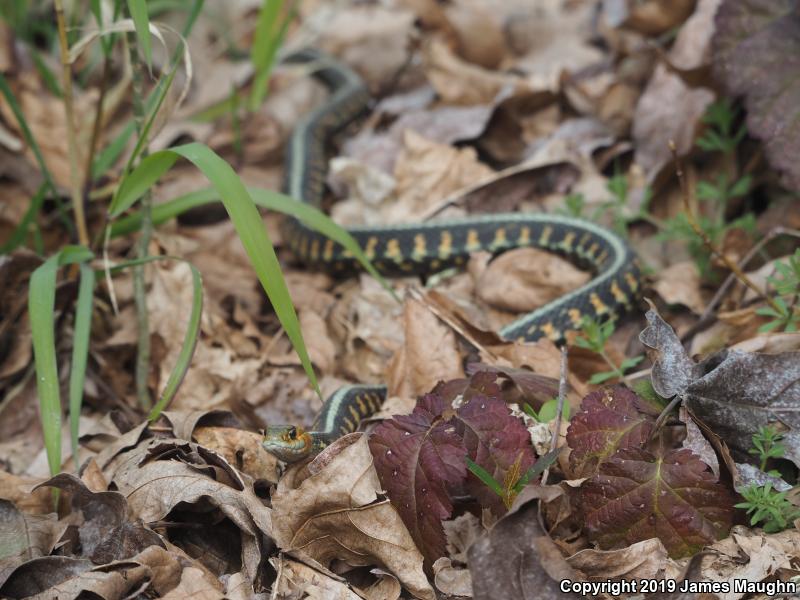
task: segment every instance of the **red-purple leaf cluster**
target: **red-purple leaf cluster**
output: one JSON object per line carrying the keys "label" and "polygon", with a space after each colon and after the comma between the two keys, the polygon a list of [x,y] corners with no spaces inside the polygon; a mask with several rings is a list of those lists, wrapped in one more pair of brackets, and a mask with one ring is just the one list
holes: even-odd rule
{"label": "red-purple leaf cluster", "polygon": [[591,393],[583,400],[581,412],[574,417],[567,435],[567,441],[572,450],[570,465],[577,475],[590,478],[580,487],[579,498],[588,535],[604,549],[615,549],[657,536],[673,558],[692,554],[727,534],[733,517],[733,499],[729,490],[719,483],[707,465],[688,449],[670,448],[665,437],[655,436],[652,441],[657,413],[634,393],[622,386]]}
{"label": "red-purple leaf cluster", "polygon": [[465,466],[467,457],[485,469],[502,484],[513,465],[522,475],[533,465],[534,455],[528,431],[520,420],[512,416],[493,373],[480,372],[467,379],[438,384],[432,392],[420,398],[411,415],[396,416],[378,426],[370,437],[370,447],[381,482],[421,551],[431,563],[445,554],[445,538],[441,522],[451,516],[453,507],[451,497],[468,492],[476,497],[482,505],[500,515],[505,509],[501,499],[470,473]]}

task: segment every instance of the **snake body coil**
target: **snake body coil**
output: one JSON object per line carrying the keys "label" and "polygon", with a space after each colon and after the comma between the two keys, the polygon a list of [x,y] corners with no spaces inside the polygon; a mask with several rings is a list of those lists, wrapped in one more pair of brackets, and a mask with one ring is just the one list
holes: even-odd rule
{"label": "snake body coil", "polygon": [[[541,248],[563,255],[582,267],[589,267],[596,276],[587,284],[512,322],[498,333],[508,340],[533,341],[543,336],[560,342],[567,331],[579,328],[584,316],[606,321],[632,306],[639,290],[639,271],[629,246],[614,233],[591,222],[559,215],[536,213],[512,213],[409,224],[348,229],[378,270],[387,275],[430,273],[466,263],[471,252],[486,250],[493,252],[528,246]],[[318,207],[322,204],[327,166],[327,141],[366,111],[371,97],[361,79],[347,67],[313,50],[307,50],[292,56],[289,61],[314,64],[314,76],[329,89],[331,95],[327,103],[304,117],[295,129],[288,144],[285,188],[288,195]],[[299,460],[322,449],[337,438],[356,429],[361,421],[377,411],[385,398],[385,387],[356,385],[341,388],[327,400],[311,432],[290,426],[271,427],[266,431],[265,448],[287,462]],[[357,262],[342,247],[294,218],[286,218],[284,225],[284,238],[297,256],[311,266],[341,273],[356,270]]]}

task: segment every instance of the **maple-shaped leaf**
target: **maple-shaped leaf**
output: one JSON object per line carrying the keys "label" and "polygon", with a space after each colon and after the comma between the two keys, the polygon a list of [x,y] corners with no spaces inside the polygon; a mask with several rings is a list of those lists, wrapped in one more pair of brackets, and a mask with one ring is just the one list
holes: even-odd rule
{"label": "maple-shaped leaf", "polygon": [[726,535],[730,529],[733,513],[733,499],[728,489],[719,483],[707,465],[688,449],[682,449],[651,452],[638,448],[622,449],[601,463],[598,473],[584,483],[579,492],[588,535],[604,549],[615,549],[655,537],[661,540],[671,557],[677,558],[693,554]]}
{"label": "maple-shaped leaf", "polygon": [[570,465],[573,478],[592,476],[603,461],[620,449],[642,447],[653,432],[657,410],[632,391],[621,385],[592,392],[583,399],[581,406],[581,411],[573,417],[566,436],[567,444],[571,448]]}
{"label": "maple-shaped leaf", "polygon": [[450,517],[453,509],[448,488],[462,483],[466,476],[466,449],[451,420],[453,413],[450,403],[437,394],[433,393],[422,396],[411,415],[396,416],[380,424],[370,436],[369,445],[380,481],[420,550],[430,563],[445,554],[445,537],[441,521]]}

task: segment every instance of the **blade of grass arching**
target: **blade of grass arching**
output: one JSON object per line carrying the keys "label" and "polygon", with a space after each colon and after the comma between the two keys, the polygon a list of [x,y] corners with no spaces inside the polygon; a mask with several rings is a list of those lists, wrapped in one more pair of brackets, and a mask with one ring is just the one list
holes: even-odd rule
{"label": "blade of grass arching", "polygon": [[137,40],[144,56],[148,69],[152,69],[152,51],[150,37],[150,26],[147,5],[145,0],[127,0],[127,4],[130,15],[134,22],[136,31]]}
{"label": "blade of grass arching", "polygon": [[40,414],[46,451],[51,474],[56,475],[60,469],[61,457],[61,408],[54,331],[55,291],[58,268],[63,265],[83,262],[91,259],[94,255],[87,249],[80,246],[67,246],[58,253],[48,259],[33,272],[30,279],[28,305],[40,408]]}
{"label": "blade of grass arching", "polygon": [[378,272],[364,253],[358,243],[347,230],[343,228],[332,220],[324,213],[311,205],[297,201],[287,195],[272,191],[255,188],[247,188],[258,206],[292,215],[304,222],[308,226],[343,246],[363,267],[376,280],[389,292],[396,301],[400,301],[393,289],[386,280]]}
{"label": "blade of grass arching", "polygon": [[[190,262],[180,258],[165,256],[151,256],[140,259],[136,259],[116,265],[110,269],[112,273],[159,260],[175,260],[186,264],[191,268],[193,283],[193,295],[189,321],[179,355],[162,392],[158,400],[149,413],[148,417],[149,421],[155,421],[169,404],[177,391],[190,365],[194,352],[199,334],[203,303],[202,278],[198,269]],[[104,272],[98,271],[98,276],[102,276]]]}
{"label": "blade of grass arching", "polygon": [[[295,200],[281,193],[257,188],[249,187],[248,190],[255,204],[261,207],[291,215],[304,221],[307,225],[340,244],[353,255],[367,272],[371,275],[392,295],[395,300],[400,301],[390,284],[378,272],[364,253],[356,240],[346,230],[329,218],[326,214],[314,207]],[[153,207],[151,215],[153,225],[157,226],[195,207],[218,202],[220,195],[212,188],[205,188],[179,197]],[[139,229],[142,217],[140,213],[134,213],[112,223],[110,237],[116,237],[129,234]]]}
{"label": "blade of grass arching", "polygon": [[206,176],[217,191],[231,219],[248,256],[281,324],[286,332],[316,393],[321,396],[317,380],[303,338],[298,319],[273,246],[267,234],[260,214],[247,190],[230,165],[204,144],[192,143],[154,153],[145,159],[122,181],[108,211],[112,218],[128,208],[180,157],[189,160]]}
{"label": "blade of grass arching", "polygon": [[69,387],[69,407],[71,440],[73,456],[75,462],[76,472],[80,467],[78,453],[79,426],[83,395],[86,367],[88,356],[95,277],[95,272],[83,262],[80,266],[80,284],[76,308]]}
{"label": "blade of grass arching", "polygon": [[505,491],[502,485],[494,479],[492,475],[482,467],[467,457],[466,461],[468,469],[489,488],[502,498],[505,497]]}
{"label": "blade of grass arching", "polygon": [[11,235],[7,242],[0,246],[0,255],[9,253],[24,243],[31,230],[31,224],[38,229],[38,224],[35,219],[42,206],[48,184],[42,183],[32,199],[26,212],[22,219]]}

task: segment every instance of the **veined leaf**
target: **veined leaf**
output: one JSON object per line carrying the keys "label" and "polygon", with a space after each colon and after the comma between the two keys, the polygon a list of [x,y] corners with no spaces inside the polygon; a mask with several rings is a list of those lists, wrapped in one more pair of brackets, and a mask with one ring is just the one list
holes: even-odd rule
{"label": "veined leaf", "polygon": [[621,385],[611,388],[594,391],[583,399],[580,411],[572,419],[567,434],[567,442],[572,451],[570,455],[570,467],[574,478],[594,475],[601,463],[621,448],[639,447],[648,439],[653,431],[656,417],[659,412],[653,410],[633,392]]}
{"label": "veined leaf", "polygon": [[581,504],[586,516],[586,525],[590,538],[598,542],[603,549],[615,549],[655,537],[661,540],[672,558],[678,558],[693,554],[728,534],[733,516],[733,498],[729,491],[717,481],[710,468],[688,449],[670,450],[657,450],[655,454],[638,448],[621,450],[601,464],[599,472],[582,485],[581,492]]}

